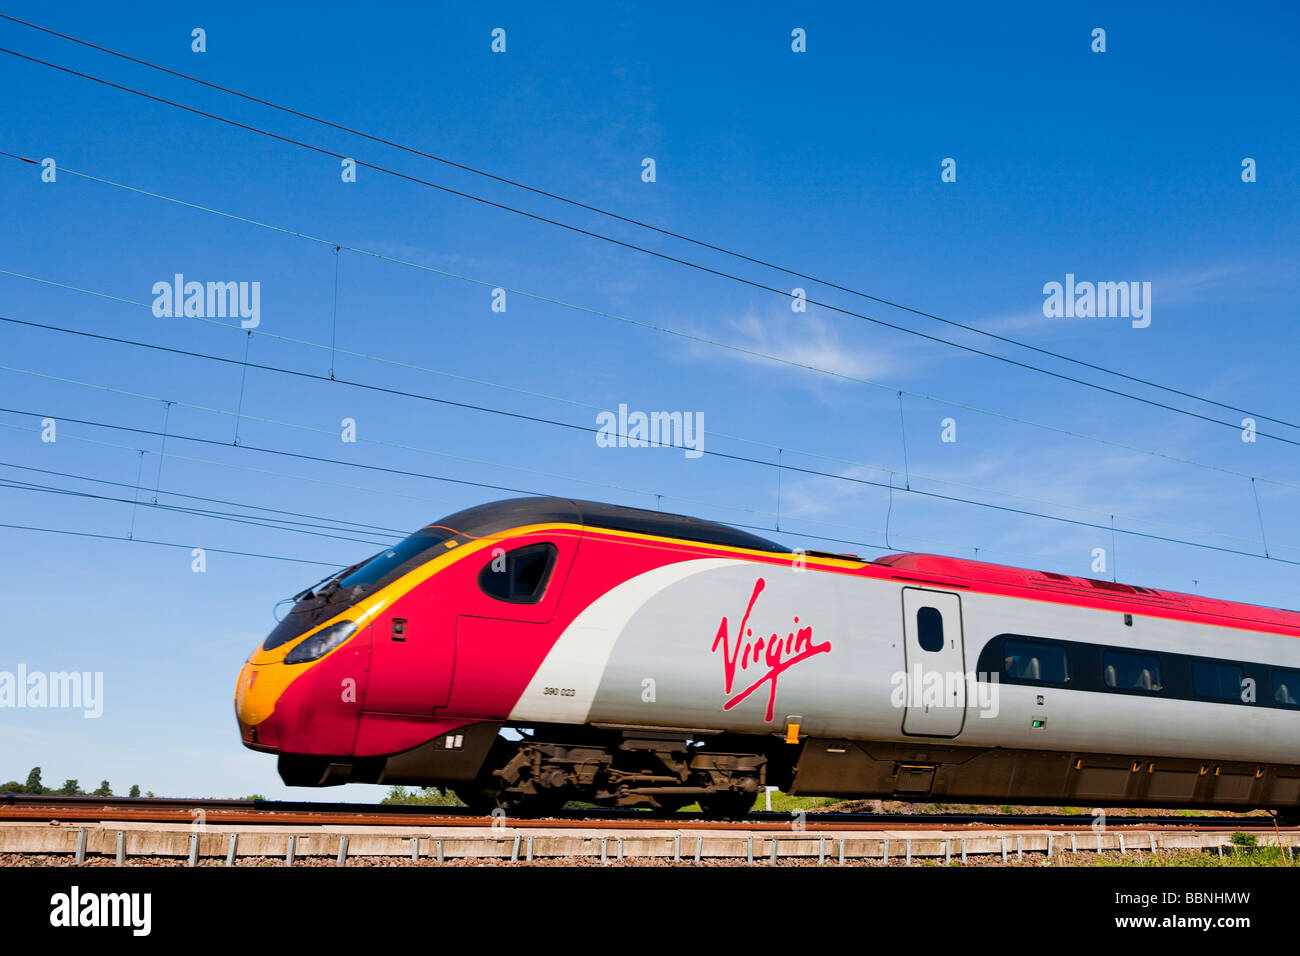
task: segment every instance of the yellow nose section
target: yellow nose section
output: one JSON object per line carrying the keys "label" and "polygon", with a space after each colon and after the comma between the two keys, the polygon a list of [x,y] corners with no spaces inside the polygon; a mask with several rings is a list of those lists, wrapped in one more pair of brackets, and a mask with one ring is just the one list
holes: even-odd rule
{"label": "yellow nose section", "polygon": [[241,670],[237,683],[235,695],[235,705],[238,722],[245,726],[255,726],[265,720],[271,715],[280,696],[289,683],[303,671],[303,667],[291,667],[281,664],[255,665],[247,662]]}

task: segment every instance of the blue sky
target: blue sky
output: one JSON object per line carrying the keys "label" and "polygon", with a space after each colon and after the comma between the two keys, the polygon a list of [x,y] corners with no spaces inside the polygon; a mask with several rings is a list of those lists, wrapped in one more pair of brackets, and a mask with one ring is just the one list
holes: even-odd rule
{"label": "blue sky", "polygon": [[[87,5],[10,4],[7,13],[316,115],[966,324],[1287,421],[1300,422],[1294,398],[1297,255],[1296,7],[1257,5],[1249,18],[1197,3],[1171,13],[1110,4],[968,10],[954,5],[628,5],[438,4],[383,18],[350,4],[286,11],[263,4],[135,4],[127,14]],[[36,167],[0,157],[0,270],[0,299],[3,316],[239,359],[248,338],[239,328],[151,314],[152,284],[172,278],[261,282],[261,324],[249,344],[249,361],[328,374],[332,334],[336,377],[592,427],[600,409],[702,412],[708,449],[847,476],[903,486],[1249,552],[1262,551],[1260,513],[1272,556],[1300,561],[1300,447],[1178,415],[812,306],[795,314],[788,299],[366,169],[343,184],[337,160],[0,54],[2,150],[58,162],[58,181],[44,184]],[[104,713],[0,709],[0,782],[41,764],[48,784],[68,777],[177,795],[284,795],[271,759],[240,747],[230,701],[239,664],[273,624],[273,605],[321,576],[327,567],[218,553],[219,549],[346,565],[380,546],[155,509],[150,502],[244,510],[174,497],[177,492],[403,530],[506,493],[376,470],[384,468],[655,508],[770,528],[777,522],[777,469],[673,449],[599,448],[590,434],[359,389],[1,323],[0,405],[40,416],[0,413],[0,478],[130,498],[139,473],[141,507],[0,486],[0,522],[181,543],[184,549],[0,528],[0,571],[11,599],[0,670],[104,672]],[[1292,607],[1298,567],[1007,513],[788,470],[780,478],[780,541],[874,557],[892,550],[928,550],[1091,576],[1094,547],[1107,550],[1106,578]],[[850,309],[1235,423],[1244,416],[1122,381],[657,235],[230,97],[7,22],[0,45],[444,185]],[[1152,320],[1043,317],[1044,283],[1077,279],[1152,283]],[[158,431],[168,432],[228,443],[225,447],[69,423],[70,417]],[[238,407],[240,444],[353,462],[353,468],[232,447]],[[60,420],[57,442],[41,442],[39,416]],[[1300,441],[1300,429],[1260,420],[1260,430]],[[209,548],[206,573],[192,573],[189,547]],[[505,314],[490,311],[494,286],[511,288]],[[207,30],[207,52],[190,51],[192,28]],[[793,28],[807,30],[807,53],[790,50]],[[358,442],[340,441],[342,419],[356,420]],[[945,417],[957,420],[957,442],[940,441]],[[1257,161],[1258,181],[1242,183],[1243,158]],[[1090,51],[1095,27],[1106,29],[1106,53]],[[506,53],[489,50],[496,27],[506,29]],[[957,182],[940,181],[946,157],[956,159]],[[656,182],[641,181],[644,158],[656,160]]]}

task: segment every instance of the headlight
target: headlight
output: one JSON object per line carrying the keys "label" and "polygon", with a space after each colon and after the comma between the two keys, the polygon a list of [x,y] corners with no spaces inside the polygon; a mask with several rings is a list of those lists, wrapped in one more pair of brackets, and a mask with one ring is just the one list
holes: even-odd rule
{"label": "headlight", "polygon": [[289,651],[284,660],[287,665],[315,661],[341,644],[356,632],[357,626],[355,622],[349,620],[336,623],[316,633]]}

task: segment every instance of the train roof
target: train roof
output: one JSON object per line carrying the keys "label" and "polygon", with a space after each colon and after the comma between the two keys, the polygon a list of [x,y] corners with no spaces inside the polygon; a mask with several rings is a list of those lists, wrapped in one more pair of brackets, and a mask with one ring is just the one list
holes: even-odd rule
{"label": "train roof", "polygon": [[1037,592],[1048,600],[1059,600],[1068,603],[1121,602],[1126,609],[1181,617],[1218,618],[1300,630],[1300,612],[1096,579],[928,554],[906,553],[883,556],[872,562],[898,572],[919,574],[983,589],[1017,588]]}
{"label": "train roof", "polygon": [[499,501],[473,507],[447,517],[436,524],[476,537],[526,525],[553,522],[581,524],[595,527],[674,538],[758,551],[788,553],[789,549],[773,541],[724,524],[682,515],[584,500],[553,497],[526,497]]}
{"label": "train roof", "polygon": [[[1248,604],[1116,582],[923,553],[903,553],[884,556],[861,564],[861,570],[875,577],[883,571],[888,576],[939,587],[948,586],[998,593],[1017,593],[1025,597],[1215,623],[1249,622],[1256,629],[1283,629],[1300,635],[1300,612]],[[554,497],[525,497],[486,503],[450,515],[435,524],[475,538],[527,525],[557,522],[665,537],[762,552],[789,554],[791,549],[771,540],[719,522],[682,515],[585,500]],[[859,557],[808,550],[807,556],[861,562]]]}

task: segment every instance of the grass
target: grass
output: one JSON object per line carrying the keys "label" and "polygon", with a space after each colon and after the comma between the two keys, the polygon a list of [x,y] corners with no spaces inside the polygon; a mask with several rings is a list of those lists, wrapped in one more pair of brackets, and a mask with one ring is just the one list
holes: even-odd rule
{"label": "grass", "polygon": [[1146,853],[1133,853],[1117,857],[1112,855],[1099,858],[1094,865],[1101,867],[1139,868],[1168,867],[1236,868],[1243,867],[1291,867],[1299,865],[1278,847],[1233,846],[1226,848],[1221,858],[1217,851],[1191,850],[1167,850],[1156,854]]}
{"label": "grass", "polygon": [[[838,798],[802,796],[793,796],[780,791],[771,791],[771,807],[773,813],[792,813],[796,811],[815,812],[825,810],[836,806],[843,802]],[[752,807],[752,812],[765,812],[767,807],[766,794],[760,791]],[[682,812],[702,812],[698,802],[682,807]]]}
{"label": "grass", "polygon": [[[780,791],[772,791],[771,796],[771,803],[773,812],[792,812],[797,810],[812,811],[819,811],[835,805],[840,802],[838,798],[818,797],[792,796]],[[761,811],[766,809],[765,795],[761,792],[754,804],[755,809]]]}

